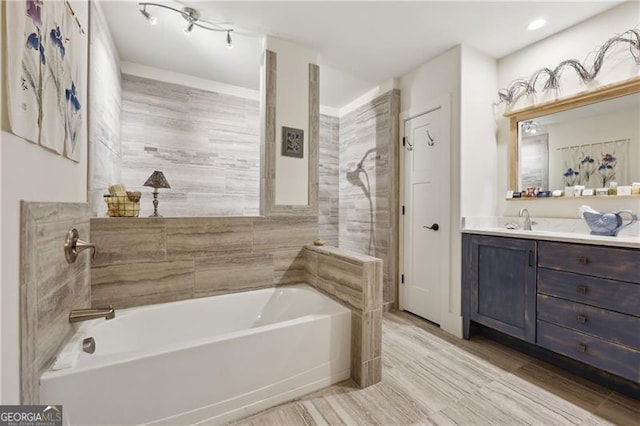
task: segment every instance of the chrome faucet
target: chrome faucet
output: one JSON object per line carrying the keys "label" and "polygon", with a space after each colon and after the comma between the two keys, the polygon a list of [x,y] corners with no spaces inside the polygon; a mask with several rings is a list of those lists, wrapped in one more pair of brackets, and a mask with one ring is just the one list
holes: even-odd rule
{"label": "chrome faucet", "polygon": [[521,208],[519,212],[519,216],[525,218],[524,223],[524,228],[522,229],[530,231],[532,230],[532,223],[530,217],[529,211],[525,208]]}
{"label": "chrome faucet", "polygon": [[71,310],[69,314],[69,322],[72,323],[88,320],[104,317],[107,320],[115,318],[115,308],[110,304],[108,308],[102,308],[80,309]]}

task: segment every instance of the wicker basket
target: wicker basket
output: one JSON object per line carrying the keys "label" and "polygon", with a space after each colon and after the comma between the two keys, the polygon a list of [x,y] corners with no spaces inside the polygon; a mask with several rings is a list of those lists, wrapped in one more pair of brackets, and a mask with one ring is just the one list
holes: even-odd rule
{"label": "wicker basket", "polygon": [[110,217],[138,217],[140,209],[139,197],[137,201],[132,201],[129,196],[105,196],[104,198],[108,209],[106,214]]}

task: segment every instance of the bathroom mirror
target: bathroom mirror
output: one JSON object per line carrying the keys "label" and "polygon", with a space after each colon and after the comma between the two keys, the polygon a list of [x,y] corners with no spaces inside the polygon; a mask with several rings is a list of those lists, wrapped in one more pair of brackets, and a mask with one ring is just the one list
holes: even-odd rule
{"label": "bathroom mirror", "polygon": [[567,98],[505,113],[505,117],[510,118],[510,157],[509,188],[521,191],[529,187],[539,187],[545,190],[563,189],[568,186],[583,185],[587,188],[608,187],[610,182],[626,185],[640,181],[640,78],[635,78]]}

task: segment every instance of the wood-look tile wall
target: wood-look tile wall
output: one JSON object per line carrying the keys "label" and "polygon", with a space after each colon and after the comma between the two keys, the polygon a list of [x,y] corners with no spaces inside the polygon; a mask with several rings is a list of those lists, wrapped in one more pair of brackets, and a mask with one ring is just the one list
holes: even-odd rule
{"label": "wood-look tile wall", "polygon": [[339,118],[326,115],[320,115],[320,140],[319,163],[319,225],[320,237],[324,240],[327,245],[338,247],[339,195]]}
{"label": "wood-look tile wall", "polygon": [[[397,306],[398,244],[398,192],[399,188],[398,171],[398,136],[399,90],[391,90],[367,104],[341,118],[339,132],[340,144],[339,165],[339,248],[366,254],[382,259],[384,263],[384,291],[383,295],[385,308]],[[357,166],[362,161],[362,171],[358,171]]]}
{"label": "wood-look tile wall", "polygon": [[72,228],[77,228],[82,239],[89,239],[89,223],[90,209],[87,203],[50,203],[22,202],[21,207],[20,288],[20,360],[21,404],[38,404],[39,377],[52,363],[59,349],[73,333],[73,328],[68,319],[69,310],[90,307],[90,285],[89,252],[81,253],[74,264],[67,263],[63,250],[66,234]]}
{"label": "wood-look tile wall", "polygon": [[160,189],[160,212],[163,216],[186,217],[209,216],[257,216],[259,212],[260,117],[259,112],[259,101],[123,74],[122,79],[122,181],[129,190],[143,192],[140,216],[145,217],[153,212],[151,188],[141,186],[155,169],[163,171],[172,189]]}
{"label": "wood-look tile wall", "polygon": [[100,2],[91,1],[90,6],[89,58],[90,77],[89,82],[88,152],[89,156],[88,198],[93,216],[104,216],[106,211],[103,195],[111,184],[120,182],[121,174],[120,164],[121,160],[120,118],[122,101],[121,96],[121,80],[119,56],[105,20]]}
{"label": "wood-look tile wall", "polygon": [[381,361],[382,317],[383,306],[382,302],[383,290],[382,274],[383,270],[383,260],[329,246],[305,246],[305,254],[307,269],[306,281],[350,307],[352,311],[351,330],[351,377],[362,389],[381,381],[382,366]]}
{"label": "wood-look tile wall", "polygon": [[270,218],[257,217],[215,218],[167,218],[153,219],[131,218],[95,218],[91,220],[91,241],[99,248],[91,266],[92,306],[112,304],[119,308],[166,302],[283,284],[304,282],[306,274],[302,247],[318,238],[317,216]]}

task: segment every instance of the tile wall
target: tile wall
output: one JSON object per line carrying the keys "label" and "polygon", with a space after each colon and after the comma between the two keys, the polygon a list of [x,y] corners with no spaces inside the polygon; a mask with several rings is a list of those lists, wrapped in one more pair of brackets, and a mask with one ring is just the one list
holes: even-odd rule
{"label": "tile wall", "polygon": [[305,246],[305,255],[307,266],[306,282],[316,287],[350,307],[352,312],[351,331],[351,377],[362,389],[380,381],[382,368],[381,360],[382,318],[382,299],[383,291],[382,272],[383,268],[382,260],[368,256],[328,246],[319,247],[313,246]]}
{"label": "tile wall", "polygon": [[317,216],[304,217],[250,218],[165,218],[155,219],[131,218],[95,218],[91,220],[91,240],[99,248],[91,267],[91,297],[93,306],[112,304],[119,308],[186,299],[283,284],[303,282],[305,278],[305,266],[302,247],[318,238]]}
{"label": "tile wall", "polygon": [[38,404],[39,377],[52,363],[58,351],[74,331],[67,318],[71,309],[88,308],[90,304],[90,255],[89,251],[80,253],[75,263],[69,264],[66,260],[63,249],[67,232],[73,228],[77,228],[81,239],[89,240],[89,223],[90,209],[87,203],[43,203],[22,201],[21,206],[21,225],[20,298],[21,404]]}
{"label": "tile wall", "polygon": [[153,212],[151,188],[141,186],[155,169],[163,171],[172,189],[160,189],[160,211],[163,216],[184,217],[223,216],[257,216],[259,212],[260,115],[259,101],[123,74],[122,79],[122,181],[129,190],[143,192],[140,216],[147,216]]}
{"label": "tile wall", "polygon": [[[398,122],[400,94],[398,90],[392,90],[341,118],[339,126],[339,248],[365,254],[383,259],[384,265],[384,302],[386,309],[397,305],[398,226],[398,190],[399,186],[398,173]],[[362,170],[358,170],[358,165],[362,161]]]}
{"label": "tile wall", "polygon": [[339,242],[338,234],[339,208],[339,147],[339,118],[326,115],[320,115],[320,141],[319,164],[319,217],[320,237],[324,240],[326,244],[337,247]]}
{"label": "tile wall", "polygon": [[119,56],[105,20],[100,2],[91,1],[90,5],[89,60],[89,66],[91,70],[99,70],[99,77],[94,71],[93,78],[89,78],[89,92],[88,145],[89,163],[88,198],[93,216],[105,216],[106,208],[103,198],[107,188],[113,183],[120,182],[122,157],[121,152],[120,117],[122,105],[120,63]]}

